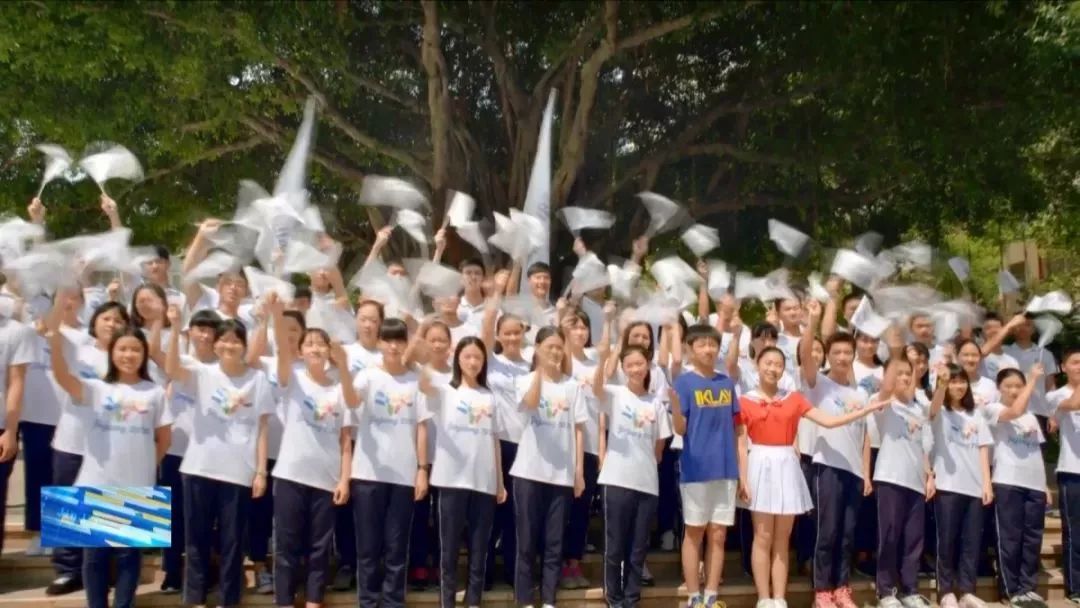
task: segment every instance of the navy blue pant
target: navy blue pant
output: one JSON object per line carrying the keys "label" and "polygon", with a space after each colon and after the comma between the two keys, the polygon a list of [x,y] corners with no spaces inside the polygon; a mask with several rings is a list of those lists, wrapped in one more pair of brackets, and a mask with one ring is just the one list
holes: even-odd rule
{"label": "navy blue pant", "polygon": [[641,602],[641,580],[649,543],[650,528],[657,509],[658,497],[622,487],[607,485],[602,488],[605,534],[604,557],[604,585],[605,595],[609,608],[633,608]]}
{"label": "navy blue pant", "polygon": [[[869,553],[872,557],[878,546],[878,524],[877,520],[878,514],[876,492],[868,496],[864,496],[861,502],[857,517],[855,544],[855,551],[862,553]],[[872,481],[878,452],[877,448],[871,449],[870,477]]]}
{"label": "navy blue pant", "polygon": [[[407,558],[414,504],[414,487],[353,479],[350,484],[354,509],[354,521],[356,534],[358,603],[360,608],[375,608],[379,606],[381,592],[381,608],[400,608],[404,606],[407,577]],[[380,586],[379,564],[384,567]]]}
{"label": "navy blue pant", "polygon": [[851,564],[858,510],[862,498],[863,480],[850,472],[816,463],[815,468],[815,494],[817,530],[813,569],[814,588],[818,591],[831,591],[850,583]]}
{"label": "navy blue pant", "polygon": [[440,488],[437,504],[437,515],[440,551],[440,608],[454,608],[457,588],[457,561],[463,537],[467,539],[468,554],[467,583],[465,597],[465,606],[479,606],[481,602],[487,564],[487,554],[496,504],[495,496],[475,491],[453,488]]}
{"label": "navy blue pant", "polygon": [[55,425],[50,425],[26,422],[21,422],[19,427],[24,465],[25,521],[25,529],[29,531],[41,532],[41,491],[43,487],[51,484],[53,479],[53,457],[51,445],[55,429]]}
{"label": "navy blue pant", "polygon": [[679,452],[670,449],[671,439],[668,439],[662,454],[662,458],[658,465],[659,491],[657,513],[657,532],[662,533],[672,531],[677,541],[682,538],[677,527],[681,524],[682,519],[679,514],[678,468]]}
{"label": "navy blue pant", "polygon": [[163,550],[162,569],[165,574],[165,583],[180,589],[183,579],[183,557],[186,543],[185,536],[184,499],[183,484],[179,470],[182,460],[182,456],[166,454],[163,458],[159,467],[159,485],[171,488],[172,496],[172,511],[171,546]]}
{"label": "navy blue pant", "polygon": [[937,529],[937,555],[936,564],[938,597],[952,592],[958,597],[975,591],[979,551],[981,545],[984,509],[980,498],[939,490],[934,500]]}
{"label": "navy blue pant", "polygon": [[917,575],[923,550],[925,529],[924,517],[925,511],[925,495],[911,489],[885,482],[876,482],[875,486],[878,533],[876,588],[880,599],[896,592],[900,598],[918,593]]}
{"label": "navy blue pant", "polygon": [[513,586],[515,573],[516,547],[516,529],[514,515],[514,503],[513,480],[509,473],[517,453],[517,444],[506,441],[500,441],[502,470],[504,484],[507,494],[507,500],[502,504],[496,506],[492,531],[488,554],[487,573],[494,573],[494,563],[497,543],[503,562],[503,576],[506,583]]}
{"label": "navy blue pant", "polygon": [[518,541],[514,589],[517,603],[531,606],[533,597],[533,568],[536,557],[540,554],[542,563],[541,592],[542,603],[554,605],[560,572],[564,530],[568,520],[570,505],[573,499],[573,487],[561,486],[515,477],[513,488],[514,492],[515,520]]}
{"label": "navy blue pant", "polygon": [[[794,533],[796,557],[797,563],[802,564],[809,562],[813,559],[816,540],[816,512],[813,508],[810,512],[797,516],[794,525]],[[800,455],[800,466],[803,472],[808,488],[815,489],[814,476],[814,466],[812,462],[812,455]],[[812,503],[817,499],[815,493],[811,492]]]}
{"label": "navy blue pant", "polygon": [[[5,462],[0,462],[0,552],[2,552],[5,520],[8,483],[14,465],[15,459],[13,458]],[[0,431],[1,438],[7,431]]]}
{"label": "navy blue pant", "polygon": [[439,557],[437,512],[438,494],[436,488],[430,488],[428,496],[424,499],[415,503],[412,521],[412,528],[409,539],[409,554],[408,561],[410,568],[427,568],[438,563]]}
{"label": "navy blue pant", "polygon": [[583,462],[585,488],[581,496],[573,499],[571,504],[568,524],[566,528],[563,546],[563,555],[564,559],[582,560],[586,549],[591,506],[597,491],[597,481],[599,470],[598,456],[586,453]]}
{"label": "navy blue pant", "polygon": [[243,567],[243,553],[244,517],[249,513],[252,489],[248,487],[198,476],[184,474],[182,478],[184,497],[186,563],[183,592],[183,599],[186,604],[202,605],[206,603],[211,555],[215,525],[219,536],[220,573],[219,582],[223,607],[239,605],[245,582]]}
{"label": "navy blue pant", "polygon": [[1036,591],[1037,577],[1040,567],[1040,556],[1046,513],[1046,492],[1002,484],[994,484],[995,513],[999,586],[1003,597],[1010,598]]}
{"label": "navy blue pant", "polygon": [[[51,561],[54,569],[58,577],[70,577],[74,580],[81,581],[83,570],[83,559],[84,551],[80,548],[58,548],[53,549]],[[82,456],[61,451],[53,450],[53,485],[60,486],[73,486],[82,463]]]}
{"label": "navy blue pant", "polygon": [[274,517],[276,528],[273,565],[275,602],[277,606],[294,606],[299,577],[303,571],[303,561],[307,564],[305,595],[306,601],[318,603],[323,602],[332,550],[334,523],[333,494],[324,490],[278,478],[274,486]]}
{"label": "navy blue pant", "polygon": [[255,563],[265,563],[270,552],[270,543],[272,534],[274,530],[274,480],[272,473],[276,460],[268,459],[267,466],[266,491],[261,497],[251,499],[249,508],[250,514],[247,520],[247,554],[250,560]]}
{"label": "navy blue pant", "polygon": [[1058,472],[1057,477],[1059,489],[1059,500],[1061,513],[1063,533],[1063,567],[1065,582],[1065,597],[1072,597],[1080,595],[1080,475],[1062,472]]}
{"label": "navy blue pant", "polygon": [[88,608],[108,608],[109,585],[112,559],[116,559],[116,582],[113,608],[129,608],[135,606],[135,596],[139,582],[141,566],[141,554],[138,549],[128,548],[111,548],[85,548],[82,577],[85,587]]}

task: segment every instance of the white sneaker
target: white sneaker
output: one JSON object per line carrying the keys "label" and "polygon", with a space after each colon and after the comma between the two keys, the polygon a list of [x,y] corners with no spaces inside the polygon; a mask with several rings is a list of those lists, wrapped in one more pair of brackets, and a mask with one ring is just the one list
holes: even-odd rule
{"label": "white sneaker", "polygon": [[788,603],[787,605],[786,599],[779,599],[773,598],[773,608],[788,608]]}
{"label": "white sneaker", "polygon": [[756,608],[776,608],[775,602],[771,599],[760,599],[756,604]]}
{"label": "white sneaker", "polygon": [[986,603],[974,595],[969,593],[964,595],[960,600],[959,605],[960,608],[988,608]]}
{"label": "white sneaker", "polygon": [[950,592],[939,599],[940,608],[959,608],[959,604],[955,595]]}
{"label": "white sneaker", "polygon": [[914,594],[900,598],[901,605],[905,608],[931,608],[932,605],[928,599],[918,594]]}
{"label": "white sneaker", "polygon": [[675,537],[673,531],[667,531],[662,534],[660,544],[662,550],[669,552],[675,550]]}
{"label": "white sneaker", "polygon": [[895,595],[889,595],[879,599],[878,606],[880,608],[903,608],[903,604],[897,599]]}

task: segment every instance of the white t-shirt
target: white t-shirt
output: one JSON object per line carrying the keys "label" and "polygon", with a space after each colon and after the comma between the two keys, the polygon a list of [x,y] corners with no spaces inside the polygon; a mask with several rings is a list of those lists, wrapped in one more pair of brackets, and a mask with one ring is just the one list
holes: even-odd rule
{"label": "white t-shirt", "polygon": [[251,488],[258,464],[256,460],[259,419],[275,412],[275,402],[271,386],[265,372],[248,367],[241,376],[231,377],[224,373],[218,363],[204,364],[191,359],[188,382],[181,383],[181,391],[193,395],[195,400],[190,441],[180,469],[181,473],[203,477]]}
{"label": "white t-shirt", "polygon": [[[428,366],[426,371],[429,375],[432,386],[440,388],[449,386],[452,379],[452,370],[444,372],[440,371]],[[434,459],[436,452],[437,433],[438,433],[437,425],[428,423],[427,426],[427,435],[428,439],[427,452],[428,462],[434,465]],[[426,395],[420,392],[417,397],[418,400],[424,401],[422,411],[426,412],[430,414],[430,404]]]}
{"label": "white t-shirt", "polygon": [[1053,410],[1059,425],[1059,434],[1061,445],[1056,471],[1080,475],[1080,411],[1066,411],[1058,408],[1060,404],[1071,397],[1074,389],[1067,384],[1047,394],[1047,400]]}
{"label": "white t-shirt", "polygon": [[988,378],[981,376],[976,380],[971,382],[971,386],[972,394],[977,410],[989,405],[1000,401],[1000,394],[994,382]]}
{"label": "white t-shirt", "polygon": [[578,383],[581,389],[583,402],[587,410],[587,420],[585,424],[584,441],[584,452],[594,455],[599,455],[599,417],[597,407],[597,401],[593,394],[592,387],[595,371],[599,363],[593,350],[587,348],[584,361],[572,357],[572,369],[571,374]]}
{"label": "white t-shirt", "polygon": [[[21,421],[49,425],[57,425],[59,421],[64,404],[70,400],[68,394],[56,384],[51,365],[51,350],[48,340],[35,332],[32,338],[34,357],[27,370]],[[70,354],[69,361],[74,357],[74,346],[72,345],[64,350]],[[82,332],[79,340],[84,340],[89,337]]]}
{"label": "white t-shirt", "polygon": [[658,495],[658,471],[655,453],[656,442],[665,440],[672,435],[670,419],[666,404],[651,392],[641,396],[636,395],[623,385],[606,385],[605,398],[597,402],[599,411],[608,416],[608,440],[604,463],[598,478],[598,484],[617,486],[653,495]]}
{"label": "white t-shirt", "polygon": [[[74,329],[62,328],[65,358],[73,375],[81,379],[103,379],[108,369],[108,355],[104,350],[98,349],[93,338],[87,334]],[[54,450],[77,455],[84,454],[88,426],[91,422],[89,409],[73,403],[68,396],[62,403],[61,413],[54,434],[52,446]]]}
{"label": "white t-shirt", "polygon": [[[7,373],[9,366],[24,365],[28,368],[35,359],[34,349],[36,332],[30,327],[18,321],[8,318],[0,318],[0,404],[6,405]],[[0,420],[0,430],[4,430],[5,420]],[[24,403],[25,399],[25,382],[24,384]]]}
{"label": "white t-shirt", "polygon": [[974,497],[982,497],[983,480],[980,459],[980,447],[993,445],[993,438],[983,415],[976,412],[972,413],[943,409],[931,424],[934,436],[934,456],[933,463],[937,489]]}
{"label": "white t-shirt", "polygon": [[[742,395],[758,389],[760,385],[760,378],[756,363],[748,359],[740,358],[738,361],[739,371],[738,394]],[[785,369],[778,382],[778,388],[783,391],[790,392],[796,391],[798,386],[793,376]],[[726,374],[726,369],[721,371]]]}
{"label": "white t-shirt", "polygon": [[[278,360],[276,356],[259,357],[262,368],[272,388],[272,392],[275,403],[275,409],[279,414],[269,418],[267,436],[268,450],[268,459],[276,461],[280,453],[284,434],[284,419],[281,415],[281,407],[285,392],[281,388],[278,381],[277,372]],[[292,368],[294,374],[305,370],[305,364],[299,360],[294,360]]]}
{"label": "white t-shirt", "polygon": [[430,483],[434,487],[465,489],[492,495],[497,493],[497,476],[502,473],[497,468],[495,458],[496,442],[500,429],[499,423],[500,413],[494,394],[490,390],[483,388],[472,389],[463,385],[456,388],[447,385],[437,387],[437,394],[426,398],[428,406],[424,419],[428,421],[429,427],[437,429],[437,437]]}
{"label": "white t-shirt", "polygon": [[991,428],[995,446],[992,455],[992,482],[1040,491],[1046,491],[1046,474],[1040,446],[1045,440],[1036,417],[1028,411],[1013,421],[1001,422],[998,418],[1007,409],[1005,405],[994,402],[983,408],[982,412]]}
{"label": "white t-shirt", "polygon": [[[740,359],[750,359],[751,334],[752,332],[750,328],[744,327],[740,333],[739,344],[739,353]],[[724,369],[726,357],[730,349],[731,342],[733,338],[733,332],[725,332],[721,337],[721,343],[718,355],[718,367],[722,370]],[[717,313],[713,312],[708,315],[707,322],[710,326],[715,327],[718,319]]]}
{"label": "white t-shirt", "polygon": [[570,487],[574,486],[576,453],[575,432],[576,424],[585,425],[588,415],[578,383],[570,376],[556,382],[542,381],[540,402],[535,410],[527,410],[522,402],[537,372],[532,372],[527,376],[519,379],[516,384],[517,390],[515,401],[519,404],[519,409],[527,414],[527,423],[520,441],[517,456],[510,472],[512,476],[550,484]]}
{"label": "white t-shirt", "polygon": [[798,346],[802,336],[792,336],[780,330],[776,345],[783,353],[785,357],[785,372],[789,375],[793,377],[799,373],[797,361],[797,356]]}
{"label": "white t-shirt", "polygon": [[996,382],[997,375],[1001,370],[1008,369],[1020,369],[1018,361],[1012,356],[1005,352],[1000,354],[992,353],[986,354],[980,362],[978,372],[980,375]]}
{"label": "white t-shirt", "polygon": [[489,359],[488,372],[488,384],[495,396],[499,411],[500,425],[502,430],[501,439],[515,444],[519,443],[526,424],[527,418],[519,409],[516,397],[517,391],[516,384],[518,380],[530,373],[530,364],[526,358],[519,362],[512,361],[503,355],[499,354],[492,354]]}
{"label": "white t-shirt", "polygon": [[[819,428],[812,462],[846,471],[862,479],[863,475],[862,467],[863,463],[862,452],[866,426],[864,418],[834,429]],[[862,389],[838,384],[825,375],[819,373],[814,387],[805,392],[808,400],[818,408],[831,415],[836,416],[861,409],[868,404],[868,396]]]}
{"label": "white t-shirt", "polygon": [[925,456],[930,453],[933,440],[928,418],[928,407],[917,400],[906,404],[894,398],[891,403],[871,416],[880,435],[881,445],[878,454],[873,477],[873,481],[891,483],[925,495],[926,483]]}
{"label": "white t-shirt", "polygon": [[286,388],[281,389],[282,395],[278,409],[278,416],[283,424],[283,443],[272,473],[273,477],[312,487],[332,493],[341,478],[341,429],[351,425],[351,417],[348,413],[340,383],[335,381],[325,386],[315,382],[305,370],[294,370]]}
{"label": "white t-shirt", "polygon": [[1033,344],[1030,348],[1023,348],[1016,344],[1004,346],[1004,352],[1014,358],[1025,375],[1029,374],[1034,363],[1041,362],[1044,367],[1044,380],[1038,383],[1029,403],[1029,412],[1041,416],[1049,416],[1053,410],[1047,398],[1045,387],[1045,379],[1059,373],[1059,367],[1052,353]]}
{"label": "white t-shirt", "polygon": [[86,447],[84,457],[74,486],[154,486],[156,479],[157,464],[155,442],[155,430],[172,424],[165,402],[165,390],[152,382],[142,381],[133,385],[108,383],[95,379],[81,379],[84,406],[91,411],[92,421],[87,426]]}
{"label": "white t-shirt", "polygon": [[366,369],[377,367],[382,364],[382,356],[380,351],[376,350],[368,350],[359,341],[343,346],[347,356],[349,373],[354,377],[360,372]]}
{"label": "white t-shirt", "polygon": [[[856,359],[852,364],[856,383],[867,395],[874,395],[880,390],[880,386],[883,378],[883,366],[877,366],[873,367],[865,365]],[[874,416],[871,416],[866,419],[867,433],[870,439],[870,444],[872,448],[881,448],[881,439]]]}
{"label": "white t-shirt", "polygon": [[351,473],[353,479],[372,481],[414,487],[418,464],[416,451],[417,424],[423,417],[424,401],[418,398],[417,374],[411,370],[395,377],[378,367],[371,367],[357,374],[353,384],[361,399],[360,407],[351,410],[356,439]]}

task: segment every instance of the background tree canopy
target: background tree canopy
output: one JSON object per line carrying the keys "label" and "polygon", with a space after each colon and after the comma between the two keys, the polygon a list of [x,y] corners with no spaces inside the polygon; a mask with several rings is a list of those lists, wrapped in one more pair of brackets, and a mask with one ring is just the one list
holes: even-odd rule
{"label": "background tree canopy", "polygon": [[[594,236],[599,249],[621,254],[642,223],[635,193],[648,188],[686,202],[697,219],[722,230],[725,259],[765,269],[779,262],[763,228],[770,215],[798,225],[827,244],[872,227],[891,240],[913,232],[940,244],[951,225],[977,237],[993,220],[1012,224],[1048,211],[1076,220],[1080,191],[1080,3],[646,2],[243,2],[9,3],[0,6],[0,143],[0,174],[6,210],[19,213],[36,190],[43,162],[31,145],[51,141],[78,150],[95,139],[124,143],[145,161],[147,180],[135,186],[111,185],[138,240],[181,245],[192,232],[191,223],[211,214],[232,214],[238,179],[251,178],[270,186],[299,123],[303,99],[312,94],[321,102],[311,190],[350,257],[363,250],[379,217],[356,205],[356,191],[366,173],[412,178],[432,191],[437,223],[448,187],[474,194],[483,214],[522,204],[544,104],[551,89],[557,89],[552,210],[568,204],[609,208],[619,215],[617,229]],[[49,185],[50,229],[59,236],[99,228],[93,184]],[[569,251],[566,231],[555,230],[556,251]],[[1074,251],[1067,229],[1051,237]]]}

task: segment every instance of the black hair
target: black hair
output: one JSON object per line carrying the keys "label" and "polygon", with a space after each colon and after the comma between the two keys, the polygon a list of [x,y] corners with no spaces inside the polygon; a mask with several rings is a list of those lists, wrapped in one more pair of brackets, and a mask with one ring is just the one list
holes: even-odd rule
{"label": "black hair", "polygon": [[586,313],[580,308],[574,308],[567,314],[574,316],[579,321],[584,324],[588,330],[586,339],[585,348],[591,348],[593,345],[592,340],[591,321],[587,313]]}
{"label": "black hair", "polygon": [[331,345],[332,341],[328,333],[321,328],[314,327],[310,328],[306,328],[302,324],[303,331],[300,340],[301,345],[309,335],[317,335],[322,338],[327,346]]}
{"label": "black hair", "polygon": [[230,333],[234,334],[241,342],[246,350],[247,346],[247,331],[243,323],[233,319],[227,319],[221,321],[214,329],[214,337],[213,342],[216,343],[226,335]]}
{"label": "black hair", "polygon": [[139,328],[129,327],[113,335],[108,346],[108,366],[107,371],[103,379],[107,383],[114,384],[119,381],[119,371],[113,360],[113,350],[120,339],[127,337],[133,337],[139,341],[143,350],[143,357],[137,373],[140,379],[146,381],[152,381],[148,372],[149,350],[148,343],[144,334]]}
{"label": "black hair", "polygon": [[168,261],[171,259],[170,250],[164,245],[160,244],[152,245],[154,252],[157,259]]}
{"label": "black hair", "polygon": [[203,309],[194,313],[190,319],[188,325],[189,327],[202,327],[209,328],[216,331],[222,320],[220,316],[214,311],[207,309]]}
{"label": "black hair", "polygon": [[427,338],[427,333],[431,330],[437,328],[442,329],[447,335],[448,339],[452,339],[452,335],[449,326],[445,323],[441,321],[436,320],[433,321],[427,326],[423,336],[420,336],[425,339]]}
{"label": "black hair", "polygon": [[484,344],[482,340],[475,336],[466,336],[460,341],[455,349],[452,362],[452,372],[450,384],[453,388],[458,388],[461,384],[461,368],[459,362],[459,357],[464,348],[468,346],[473,345],[480,349],[483,356],[483,362],[480,370],[477,375],[476,381],[477,385],[484,388],[488,388],[487,381],[488,355]]}
{"label": "black hair", "polygon": [[[795,357],[797,366],[801,367],[802,363],[801,358],[801,349],[797,347],[795,350]],[[825,351],[825,345],[823,341],[817,336],[813,336],[812,339],[813,343],[819,344],[822,348],[823,354]],[[823,360],[819,366],[819,369],[824,369],[827,362],[823,358]]]}
{"label": "black hair", "polygon": [[685,339],[685,343],[690,346],[699,340],[708,339],[715,341],[718,346],[721,344],[721,336],[714,326],[706,324],[698,323],[688,328]]}
{"label": "black hair", "polygon": [[1063,364],[1071,357],[1075,355],[1080,355],[1080,345],[1075,346],[1070,346],[1064,349],[1061,360],[1062,364]]}
{"label": "black hair", "polygon": [[634,321],[627,325],[622,335],[621,346],[621,351],[629,347],[629,337],[632,330],[637,327],[645,327],[649,337],[649,346],[645,349],[648,354],[648,359],[651,363],[655,354],[656,346],[651,326],[648,322],[642,321]]}
{"label": "black hair", "polygon": [[309,286],[297,286],[294,291],[293,300],[304,298],[310,300],[312,297],[312,292]]}
{"label": "black hair", "polygon": [[751,340],[762,339],[767,339],[778,340],[780,333],[778,328],[774,324],[767,322],[759,322],[753,326],[751,333]]}
{"label": "black hair", "polygon": [[841,307],[845,307],[851,301],[856,300],[860,300],[864,297],[863,294],[853,291],[845,296],[842,300]]}
{"label": "black hair", "polygon": [[929,348],[924,344],[920,342],[912,342],[905,347],[905,359],[907,359],[907,348],[914,349],[918,354],[928,362],[927,369],[923,374],[921,378],[915,379],[923,390],[924,394],[927,398],[932,398],[933,390],[930,383],[930,370],[929,366],[930,354]]}
{"label": "black hair", "polygon": [[[538,352],[540,345],[549,338],[553,336],[557,336],[565,343],[565,336],[560,328],[553,326],[546,326],[539,329],[534,342],[536,346],[534,350],[533,359],[530,366],[530,371],[535,371],[536,367]],[[564,357],[563,366],[568,362],[568,357]]]}
{"label": "black hair", "polygon": [[[857,342],[860,337],[867,337],[879,342],[881,338],[872,336],[871,335],[856,328],[854,332],[854,336],[856,341],[856,345],[855,352],[857,361]],[[884,365],[882,361],[875,350],[871,360],[874,365],[879,367]]]}
{"label": "black hair", "polygon": [[992,321],[1002,322],[1003,320],[1000,315],[993,311],[986,311],[983,318],[983,322]]}
{"label": "black hair", "polygon": [[360,309],[366,306],[373,306],[377,311],[380,323],[385,320],[385,309],[382,303],[376,300],[370,299],[362,299],[357,306],[357,313],[359,313]]}
{"label": "black hair", "polygon": [[395,318],[389,318],[382,321],[379,330],[379,340],[384,341],[394,341],[407,342],[409,337],[408,327],[402,320]]}
{"label": "black hair", "polygon": [[978,344],[969,338],[958,338],[953,342],[955,349],[957,359],[959,359],[959,355],[962,348],[970,344],[978,351],[980,356],[980,361],[982,358],[982,351]]}
{"label": "black hair", "polygon": [[786,366],[786,356],[783,351],[779,348],[775,346],[769,346],[764,348],[763,348],[761,352],[757,354],[755,358],[755,362],[759,362],[764,355],[771,353],[775,353],[780,355],[782,361]]}
{"label": "black hair", "polygon": [[472,267],[479,267],[481,271],[486,273],[486,268],[484,263],[482,259],[475,257],[471,257],[469,258],[465,258],[459,265],[459,270],[463,271],[467,268]]}
{"label": "black hair", "polygon": [[[515,314],[505,313],[499,317],[496,323],[495,332],[497,336],[501,330],[504,322],[516,322],[520,324],[524,333],[526,330],[526,325],[525,321]],[[496,354],[501,354],[503,350],[501,343],[496,339],[493,351]]]}
{"label": "black hair", "polygon": [[854,353],[856,342],[855,338],[852,334],[843,332],[836,332],[830,336],[824,343],[824,351],[826,358],[831,351],[834,345],[839,344],[846,344],[850,345]]}
{"label": "black hair", "polygon": [[121,304],[117,302],[109,301],[98,306],[94,311],[89,321],[88,328],[89,335],[94,338],[98,338],[95,330],[96,322],[100,316],[110,311],[115,310],[119,313],[126,326],[131,326],[131,319],[125,307]]}
{"label": "black hair", "polygon": [[[297,310],[285,310],[282,314],[283,318],[288,318],[297,322],[301,330],[301,335],[296,346],[302,345],[303,341],[306,336],[309,329],[306,324],[306,320],[303,314]],[[327,341],[329,344],[329,339]]]}
{"label": "black hair", "polygon": [[[957,364],[948,364],[948,369],[950,377],[950,383],[954,379],[959,379],[963,380],[966,386],[966,390],[958,405],[962,409],[966,412],[970,413],[974,411],[975,405],[973,394],[970,381],[966,373]],[[946,391],[945,402],[947,409],[954,409]]]}
{"label": "black hair", "polygon": [[[643,381],[643,385],[647,391],[651,384],[651,376],[652,360],[648,349],[637,345],[631,345],[622,349],[619,354],[619,363],[621,367],[625,358],[631,354],[639,354],[646,359],[646,372]],[[602,361],[598,364],[603,365]]]}
{"label": "black hair", "polygon": [[995,380],[996,386],[1000,387],[1003,381],[1013,376],[1019,377],[1019,378],[1022,383],[1026,383],[1025,375],[1020,370],[1013,368],[1006,368],[999,371]]}
{"label": "black hair", "polygon": [[150,290],[160,299],[162,304],[163,326],[167,328],[171,327],[171,323],[165,313],[168,308],[168,302],[167,297],[163,288],[156,284],[150,283],[144,283],[137,288],[133,293],[130,308],[130,316],[132,325],[137,328],[144,328],[147,322],[138,311],[136,304],[137,299],[140,293],[145,290]]}
{"label": "black hair", "polygon": [[547,263],[541,262],[535,262],[529,266],[526,274],[527,278],[531,277],[536,274],[542,274],[540,273],[551,275],[551,267]]}

